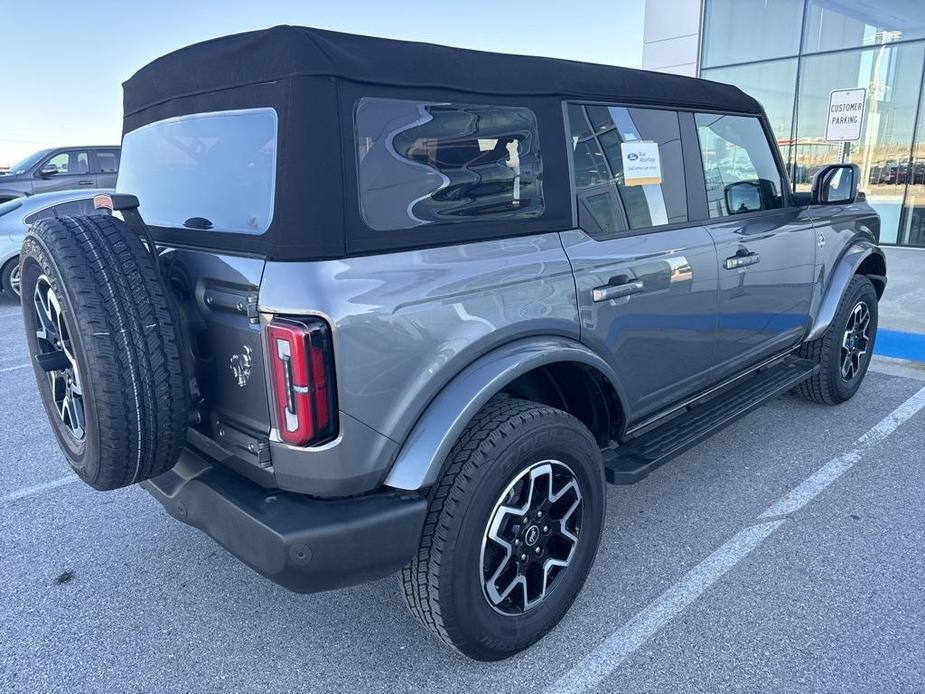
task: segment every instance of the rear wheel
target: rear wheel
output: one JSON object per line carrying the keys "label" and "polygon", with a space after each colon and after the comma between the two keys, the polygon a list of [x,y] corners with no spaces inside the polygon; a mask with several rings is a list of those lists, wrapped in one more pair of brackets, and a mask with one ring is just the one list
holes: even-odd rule
{"label": "rear wheel", "polygon": [[175,313],[152,258],[138,238],[120,221],[104,215],[45,219],[32,226],[24,239],[21,267],[24,324],[40,395],[57,439],[71,466],[84,481],[99,490],[114,489],[158,475],[175,464],[185,437],[187,412],[186,391]]}
{"label": "rear wheel", "polygon": [[878,323],[878,301],[876,291],[869,279],[858,274],[851,280],[842,297],[831,325],[822,337],[801,347],[799,356],[819,363],[820,369],[816,375],[799,386],[798,391],[805,399],[825,404],[837,404],[848,400],[857,392],[865,376],[872,356]]}
{"label": "rear wheel", "polygon": [[582,587],[597,552],[604,516],[603,470],[599,449],[589,431],[576,419],[562,411],[523,400],[499,399],[488,404],[463,433],[450,455],[442,477],[433,492],[418,555],[401,572],[405,599],[415,617],[438,637],[463,654],[479,660],[497,660],[517,653],[541,638],[561,619]]}

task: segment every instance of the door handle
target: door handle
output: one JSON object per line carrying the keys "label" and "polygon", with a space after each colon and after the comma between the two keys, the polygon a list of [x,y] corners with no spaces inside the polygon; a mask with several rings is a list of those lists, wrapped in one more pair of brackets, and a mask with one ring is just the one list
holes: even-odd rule
{"label": "door handle", "polygon": [[78,180],[78,185],[92,185],[94,181],[90,180],[80,180],[79,182]]}
{"label": "door handle", "polygon": [[749,253],[737,253],[736,255],[726,258],[724,262],[724,268],[728,270],[732,270],[756,264],[760,261],[759,253],[751,252]]}
{"label": "door handle", "polygon": [[637,280],[618,284],[610,284],[592,289],[592,299],[595,303],[629,296],[641,293],[644,288],[644,284],[642,280]]}

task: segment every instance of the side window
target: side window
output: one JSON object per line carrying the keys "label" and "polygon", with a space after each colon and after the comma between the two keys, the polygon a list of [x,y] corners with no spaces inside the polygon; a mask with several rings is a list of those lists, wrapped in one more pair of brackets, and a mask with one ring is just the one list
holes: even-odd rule
{"label": "side window", "polygon": [[56,154],[46,161],[42,168],[53,166],[57,169],[57,175],[75,175],[86,174],[90,172],[89,161],[89,155],[87,151],[69,151]]}
{"label": "side window", "polygon": [[28,216],[24,220],[25,225],[29,225],[43,219],[55,217],[55,207],[47,207]]}
{"label": "side window", "polygon": [[678,115],[675,111],[569,103],[568,113],[580,226],[590,232],[609,233],[683,222],[688,220],[687,199]]}
{"label": "side window", "polygon": [[55,211],[58,217],[69,216],[82,216],[94,214],[100,212],[94,208],[93,199],[82,199],[63,203],[55,205]]}
{"label": "side window", "polygon": [[696,123],[704,171],[709,211],[712,218],[762,210],[779,208],[783,205],[782,182],[769,142],[758,118],[752,117],[717,114],[696,114]]}
{"label": "side window", "polygon": [[117,173],[119,164],[119,150],[97,150],[95,154],[96,162],[96,172],[106,174]]}
{"label": "side window", "polygon": [[528,108],[505,106],[422,102],[381,98],[363,98],[358,101],[355,112],[355,124],[360,205],[363,219],[370,228],[381,231],[405,229],[431,223],[437,223],[534,218],[543,214],[542,164],[535,113]]}

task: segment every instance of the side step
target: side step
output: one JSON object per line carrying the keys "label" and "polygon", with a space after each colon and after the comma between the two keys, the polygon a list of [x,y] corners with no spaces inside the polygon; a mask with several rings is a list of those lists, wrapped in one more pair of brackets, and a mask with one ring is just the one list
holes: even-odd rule
{"label": "side step", "polygon": [[811,361],[791,356],[767,368],[745,377],[704,400],[693,403],[667,421],[633,437],[620,446],[604,452],[606,478],[609,483],[622,485],[632,484],[646,477],[651,471],[752,411],[768,400],[789,390],[814,374],[820,366]]}

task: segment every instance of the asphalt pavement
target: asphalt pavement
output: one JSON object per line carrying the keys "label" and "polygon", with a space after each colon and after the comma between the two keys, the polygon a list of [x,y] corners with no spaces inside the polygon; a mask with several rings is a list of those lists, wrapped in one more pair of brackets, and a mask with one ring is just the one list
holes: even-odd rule
{"label": "asphalt pavement", "polygon": [[202,534],[171,519],[151,497],[137,487],[101,494],[74,480],[54,442],[28,367],[18,308],[5,301],[0,308],[0,692],[559,692],[563,691],[692,692],[922,692],[925,683],[925,370],[878,362],[855,399],[837,408],[817,406],[790,396],[778,398],[633,486],[608,488],[608,519],[598,559],[582,594],[558,628],[530,650],[501,664],[475,663],[454,654],[425,633],[405,610],[394,578],[340,591],[308,596],[293,595],[259,577]]}

